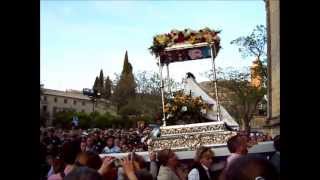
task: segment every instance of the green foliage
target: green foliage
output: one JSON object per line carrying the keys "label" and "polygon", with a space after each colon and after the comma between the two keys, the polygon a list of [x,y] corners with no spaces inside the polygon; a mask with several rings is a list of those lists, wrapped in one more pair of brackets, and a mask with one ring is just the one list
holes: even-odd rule
{"label": "green foliage", "polygon": [[52,124],[57,127],[67,128],[71,125],[72,119],[72,118],[75,113],[74,111],[60,111],[62,112],[57,112],[54,116],[54,118]]}
{"label": "green foliage", "polygon": [[136,104],[136,100],[135,98],[131,98],[128,102],[129,103],[125,105],[120,108],[119,113],[122,117],[126,117],[132,115],[136,116],[141,113],[140,108],[141,104]]}
{"label": "green foliage", "polygon": [[79,127],[83,129],[94,128],[106,128],[113,127],[113,125],[115,125],[119,127],[120,123],[119,117],[114,116],[108,112],[103,114],[96,112],[88,114],[83,112],[75,112],[69,111],[67,112],[60,112],[56,113],[56,114],[53,125],[59,127],[70,128],[73,116],[77,116],[79,120]]}
{"label": "green foliage", "polygon": [[95,116],[94,123],[94,127],[99,128],[104,128],[111,127],[113,122],[115,118],[115,117],[110,114],[110,113],[106,113],[102,115],[99,115]]}
{"label": "green foliage", "polygon": [[100,87],[99,86],[100,82],[99,84],[99,77],[97,76],[94,82],[93,88],[91,88],[95,91],[99,91]]}
{"label": "green foliage", "polygon": [[[266,27],[263,25],[257,25],[251,34],[247,36],[243,36],[231,41],[231,45],[232,44],[239,46],[239,51],[243,57],[252,56],[256,57],[258,65],[253,71],[251,75],[248,72],[242,73],[236,71],[232,71],[228,72],[227,76],[226,81],[221,81],[220,85],[228,89],[231,93],[229,94],[232,103],[228,105],[230,111],[233,115],[242,120],[246,130],[250,129],[249,125],[255,111],[256,111],[258,103],[262,101],[263,96],[266,94],[267,89],[267,79],[268,75],[267,70],[266,47],[267,43],[267,38]],[[250,85],[249,79],[250,75],[255,76],[261,77],[262,83],[262,87],[255,87]]]}
{"label": "green foliage", "polygon": [[156,119],[152,116],[154,115],[147,114],[149,115],[144,115],[140,116],[137,120],[142,121],[146,123],[154,123],[154,119]]}
{"label": "green foliage", "polygon": [[102,97],[106,99],[109,99],[111,96],[112,85],[112,81],[110,79],[108,75],[106,79],[106,81],[105,79],[103,94],[102,94],[103,96]]}
{"label": "green foliage", "polygon": [[80,112],[81,113],[77,113],[77,115],[79,119],[79,127],[83,129],[87,129],[90,128],[91,123],[92,125],[92,120],[90,116],[86,113]]}
{"label": "green foliage", "polygon": [[99,82],[100,92],[103,92],[104,84],[104,78],[103,71],[101,68],[99,78]]}
{"label": "green foliage", "polygon": [[250,72],[241,72],[237,70],[227,72],[223,74],[225,79],[220,79],[218,82],[218,86],[226,90],[228,94],[228,98],[229,102],[226,107],[230,114],[240,121],[240,125],[244,126],[245,130],[250,130],[250,122],[252,119],[255,112],[256,112],[258,103],[262,101],[265,94],[266,94],[267,90],[265,87],[258,87],[252,86],[249,80],[250,76]]}
{"label": "green foliage", "polygon": [[134,76],[132,72],[132,67],[128,60],[128,57],[127,52],[126,52],[124,60],[124,63],[122,72],[115,88],[113,99],[113,101],[117,106],[118,111],[119,111],[121,107],[127,104],[130,97],[134,97],[136,94],[136,89],[135,91],[136,85],[136,84]]}
{"label": "green foliage", "polygon": [[232,41],[231,40],[231,44],[235,44],[235,45],[239,46],[239,51],[243,57],[252,56],[254,56],[258,58],[266,56],[266,52],[265,52],[267,41],[266,27],[263,25],[257,25],[256,27],[250,35],[246,36],[242,36]]}
{"label": "green foliage", "polygon": [[143,71],[135,74],[137,87],[137,92],[141,95],[145,95],[149,94],[156,95],[160,95],[160,79],[158,73],[153,73],[145,71]]}

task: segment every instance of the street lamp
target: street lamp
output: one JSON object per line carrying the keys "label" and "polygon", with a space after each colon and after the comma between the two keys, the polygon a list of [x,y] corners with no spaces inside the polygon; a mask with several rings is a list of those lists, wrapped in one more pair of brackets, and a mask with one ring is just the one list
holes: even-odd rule
{"label": "street lamp", "polygon": [[93,114],[95,111],[94,106],[97,101],[97,100],[100,96],[101,95],[98,91],[96,94],[95,92],[93,96],[91,96],[91,97],[93,104]]}
{"label": "street lamp", "polygon": [[[93,117],[94,115],[95,109],[95,103],[96,103],[98,98],[100,98],[101,93],[96,90],[93,90],[88,88],[84,88],[83,90],[83,94],[87,96],[91,99],[93,107],[92,114],[93,112]],[[94,116],[93,118],[94,121]]]}

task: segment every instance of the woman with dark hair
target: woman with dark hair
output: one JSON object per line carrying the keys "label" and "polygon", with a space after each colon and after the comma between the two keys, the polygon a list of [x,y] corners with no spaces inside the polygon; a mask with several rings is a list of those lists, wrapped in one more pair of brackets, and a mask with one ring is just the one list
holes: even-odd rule
{"label": "woman with dark hair", "polygon": [[79,154],[76,160],[76,165],[81,166],[86,166],[90,168],[96,169],[97,170],[101,167],[102,163],[102,161],[99,155],[93,152],[89,151],[85,152],[83,152]]}
{"label": "woman with dark hair", "polygon": [[58,156],[54,158],[52,164],[53,170],[53,174],[48,177],[48,180],[61,180],[63,179],[65,175],[64,171],[65,165],[62,159]]}
{"label": "woman with dark hair", "polygon": [[195,158],[195,164],[192,169],[188,175],[188,180],[207,180],[212,179],[213,175],[212,170],[211,172],[210,168],[213,162],[214,153],[213,152],[210,147],[201,147],[197,150]]}
{"label": "woman with dark hair", "polygon": [[80,141],[78,141],[74,140],[74,141],[67,142],[62,145],[62,150],[61,155],[62,159],[65,163],[66,165],[64,171],[65,174],[67,175],[75,166],[75,162],[77,155],[81,152],[80,147]]}
{"label": "woman with dark hair", "polygon": [[170,149],[165,149],[158,152],[158,158],[160,165],[159,173],[158,174],[157,179],[160,180],[183,180],[187,178],[179,168],[178,169],[179,163],[178,159],[175,153]]}
{"label": "woman with dark hair", "polygon": [[91,168],[85,167],[86,166],[77,168],[73,171],[68,174],[64,179],[65,180],[102,180],[102,176],[95,170]]}
{"label": "woman with dark hair", "polygon": [[276,168],[279,174],[280,172],[280,135],[279,135],[275,137],[273,143],[274,147],[276,151],[273,156],[272,156],[270,160],[271,162]]}
{"label": "woman with dark hair", "polygon": [[244,156],[239,158],[234,160],[234,161],[226,171],[227,172],[223,173],[220,177],[220,180],[279,180],[280,178],[279,174],[277,172],[276,168],[267,160],[263,158],[259,158],[251,156]]}

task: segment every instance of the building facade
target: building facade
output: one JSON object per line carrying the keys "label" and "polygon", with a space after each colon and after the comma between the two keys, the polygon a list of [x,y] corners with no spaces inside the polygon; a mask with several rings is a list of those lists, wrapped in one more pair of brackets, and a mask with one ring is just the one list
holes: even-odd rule
{"label": "building facade", "polygon": [[42,88],[41,90],[40,101],[40,113],[46,117],[46,124],[51,126],[55,113],[63,111],[70,111],[89,113],[87,114],[94,112],[105,113],[107,109],[107,107],[111,104],[107,101],[101,100],[94,101],[90,98],[87,96],[83,95],[81,91],[70,90],[64,91],[55,90]]}
{"label": "building facade", "polygon": [[280,134],[280,0],[265,0],[266,4],[267,19],[268,45],[268,53],[267,51],[268,59],[268,117],[266,129],[267,127],[272,135],[276,135]]}

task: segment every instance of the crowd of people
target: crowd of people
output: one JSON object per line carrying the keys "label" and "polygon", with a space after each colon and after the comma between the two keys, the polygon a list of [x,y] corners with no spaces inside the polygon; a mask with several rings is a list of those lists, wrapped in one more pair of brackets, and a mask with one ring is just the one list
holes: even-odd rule
{"label": "crowd of people", "polygon": [[[103,159],[98,155],[102,153],[106,154],[111,153],[148,151],[145,139],[152,129],[148,127],[140,127],[127,130],[121,129],[112,129],[84,131],[80,129],[65,130],[52,128],[48,128],[40,129],[41,136],[40,137],[40,179],[56,180],[60,180],[64,179],[69,180],[83,179],[90,180],[100,179],[121,180],[127,179],[132,180],[200,180],[219,179],[223,180],[248,179],[266,180],[270,179],[278,179],[280,172],[280,156],[279,137],[275,138],[274,143],[276,151],[271,159],[253,157],[248,155],[248,147],[258,140],[256,134],[247,135],[239,134],[229,139],[227,145],[231,154],[226,160],[225,166],[222,171],[212,171],[213,161],[215,155],[211,148],[205,147],[201,147],[196,150],[194,161],[191,165],[185,166],[178,158],[174,151],[170,149],[164,149],[160,151],[150,153],[150,163],[147,163],[144,158],[135,153],[131,153],[126,157],[122,159],[118,159],[107,155]],[[259,141],[263,141],[264,139],[258,135]],[[269,136],[264,138],[269,140]]]}

